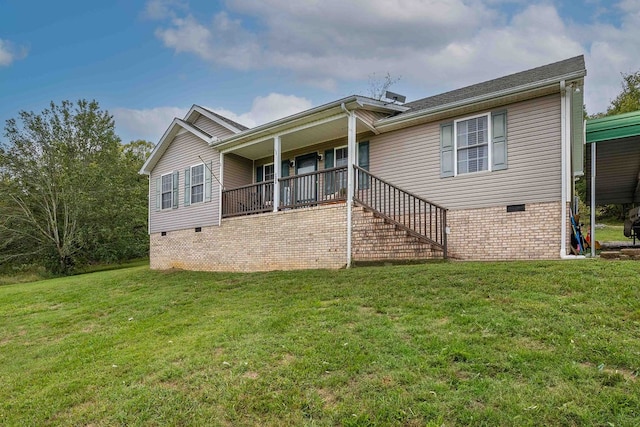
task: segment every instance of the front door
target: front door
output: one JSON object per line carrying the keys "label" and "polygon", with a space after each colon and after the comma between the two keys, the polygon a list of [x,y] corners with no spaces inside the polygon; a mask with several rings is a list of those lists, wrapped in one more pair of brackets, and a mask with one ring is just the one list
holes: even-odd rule
{"label": "front door", "polygon": [[[295,191],[297,203],[308,203],[312,201],[316,201],[317,189],[317,174],[312,174],[310,175],[296,178],[295,181],[296,191]],[[317,153],[306,154],[295,158],[296,170],[296,175],[306,174],[317,171]]]}

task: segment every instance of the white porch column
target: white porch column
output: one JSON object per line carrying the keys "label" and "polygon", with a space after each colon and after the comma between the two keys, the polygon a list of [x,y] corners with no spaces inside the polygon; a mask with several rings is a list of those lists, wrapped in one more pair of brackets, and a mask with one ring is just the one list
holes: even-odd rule
{"label": "white porch column", "polygon": [[273,204],[273,211],[277,212],[279,207],[280,201],[280,196],[279,179],[281,176],[281,138],[279,134],[274,137],[274,167]]}
{"label": "white porch column", "polygon": [[224,154],[220,151],[219,166],[219,210],[218,225],[222,224],[221,223],[223,210],[224,209],[223,202],[223,193],[224,187],[223,189],[224,177]]}
{"label": "white porch column", "polygon": [[352,217],[353,201],[355,189],[355,172],[354,167],[356,160],[356,119],[355,114],[351,111],[348,115],[348,170],[347,177],[348,181],[347,196],[347,258],[346,262],[347,268],[351,267],[352,237]]}

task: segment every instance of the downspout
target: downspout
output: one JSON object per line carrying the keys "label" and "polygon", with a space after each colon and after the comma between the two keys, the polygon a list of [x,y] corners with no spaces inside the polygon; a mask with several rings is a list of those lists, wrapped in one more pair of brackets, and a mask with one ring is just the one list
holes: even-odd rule
{"label": "downspout", "polygon": [[561,101],[561,183],[562,187],[561,192],[561,238],[560,259],[575,259],[584,258],[584,256],[567,255],[567,205],[569,197],[568,191],[570,171],[567,169],[570,162],[570,134],[571,128],[568,118],[570,111],[570,99],[567,95],[567,88],[564,80],[560,81]]}
{"label": "downspout", "polygon": [[224,155],[221,151],[219,154],[219,177],[220,175],[219,184],[219,204],[218,211],[219,209],[218,216],[218,226],[221,226],[222,222],[222,216],[224,207],[223,204],[223,193],[224,187],[223,189],[224,175]]}
{"label": "downspout", "polygon": [[560,256],[563,260],[567,256],[566,251],[566,245],[567,225],[566,221],[567,215],[566,203],[567,199],[566,166],[567,161],[566,156],[566,126],[567,128],[566,119],[566,93],[565,82],[563,79],[560,83],[561,101],[561,187],[561,241]]}
{"label": "downspout", "polygon": [[591,192],[591,198],[590,229],[590,236],[591,256],[595,258],[596,254],[596,243],[595,218],[596,203],[595,196],[596,174],[596,143],[592,141],[591,146],[591,184],[590,188]]}
{"label": "downspout", "polygon": [[151,181],[152,183],[151,176],[151,172],[147,173],[148,179],[148,210],[147,214],[148,218],[148,235],[152,234],[151,233],[150,231],[151,219]]}
{"label": "downspout", "polygon": [[352,215],[353,189],[352,191],[353,183],[353,166],[351,163],[353,159],[353,147],[354,141],[351,141],[352,123],[352,112],[347,109],[344,103],[341,103],[341,109],[347,114],[348,124],[348,172],[347,177],[348,183],[347,202],[346,200],[347,208],[347,230],[346,267],[350,269],[352,260]]}

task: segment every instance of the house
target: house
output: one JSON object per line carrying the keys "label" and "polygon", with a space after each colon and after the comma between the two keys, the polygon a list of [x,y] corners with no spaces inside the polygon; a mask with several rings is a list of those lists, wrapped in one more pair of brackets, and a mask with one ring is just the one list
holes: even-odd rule
{"label": "house", "polygon": [[151,268],[179,268],[199,270],[244,271],[309,268],[342,268],[355,262],[452,258],[466,260],[554,259],[569,257],[570,213],[575,179],[583,174],[583,83],[586,72],[583,56],[579,56],[408,103],[379,100],[354,95],[250,129],[195,104],[183,119],[175,118],[140,171],[149,176],[149,223]]}

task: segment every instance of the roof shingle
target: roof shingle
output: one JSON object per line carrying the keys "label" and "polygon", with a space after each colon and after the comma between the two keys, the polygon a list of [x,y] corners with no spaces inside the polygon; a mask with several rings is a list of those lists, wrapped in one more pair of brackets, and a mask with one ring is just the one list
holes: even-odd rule
{"label": "roof shingle", "polygon": [[411,108],[405,114],[444,105],[517,87],[536,82],[563,76],[582,71],[586,73],[584,57],[582,55],[506,76],[451,91],[437,95],[421,99],[404,104],[404,106]]}

